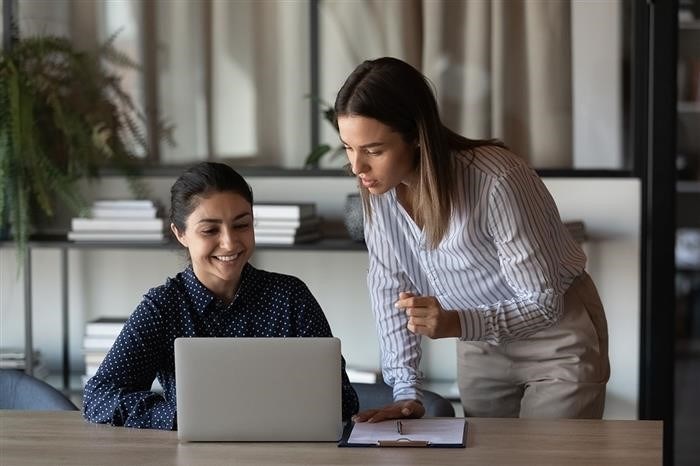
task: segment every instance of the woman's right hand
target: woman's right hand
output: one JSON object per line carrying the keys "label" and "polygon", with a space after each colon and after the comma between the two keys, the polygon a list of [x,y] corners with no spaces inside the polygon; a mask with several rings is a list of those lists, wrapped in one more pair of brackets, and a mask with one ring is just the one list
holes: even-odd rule
{"label": "woman's right hand", "polygon": [[390,419],[419,418],[425,415],[425,409],[422,403],[417,400],[400,400],[390,405],[377,409],[371,409],[360,412],[351,418],[355,422],[370,422],[372,423]]}

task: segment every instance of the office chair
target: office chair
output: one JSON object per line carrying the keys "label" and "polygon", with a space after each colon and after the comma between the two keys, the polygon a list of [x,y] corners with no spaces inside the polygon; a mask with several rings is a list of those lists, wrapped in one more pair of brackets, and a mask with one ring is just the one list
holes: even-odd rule
{"label": "office chair", "polygon": [[79,410],[62,392],[47,383],[15,369],[0,369],[0,409],[51,411],[66,410]]}
{"label": "office chair", "polygon": [[[391,387],[383,383],[377,383],[373,384],[365,383],[351,383],[358,396],[361,411],[372,408],[378,408],[393,403],[393,392]],[[423,394],[423,403],[426,411],[425,417],[455,417],[455,412],[451,402],[440,395],[434,392],[426,390],[422,390]]]}

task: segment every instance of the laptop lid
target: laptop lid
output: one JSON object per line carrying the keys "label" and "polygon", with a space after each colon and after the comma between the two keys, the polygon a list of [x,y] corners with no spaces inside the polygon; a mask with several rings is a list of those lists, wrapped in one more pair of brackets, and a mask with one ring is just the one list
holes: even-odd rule
{"label": "laptop lid", "polygon": [[176,338],[175,343],[175,365],[178,439],[185,441],[338,441],[342,434],[342,392],[340,339],[336,338]]}

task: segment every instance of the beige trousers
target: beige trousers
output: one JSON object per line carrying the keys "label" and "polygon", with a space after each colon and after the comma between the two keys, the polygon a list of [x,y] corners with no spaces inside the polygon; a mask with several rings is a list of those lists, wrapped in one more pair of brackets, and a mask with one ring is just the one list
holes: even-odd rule
{"label": "beige trousers", "polygon": [[466,416],[479,417],[581,418],[601,418],[604,410],[606,387],[610,372],[608,357],[608,338],[606,318],[596,288],[586,272],[574,281],[564,297],[562,317],[558,323],[527,338],[494,346],[484,342],[457,342],[458,382],[461,400]]}

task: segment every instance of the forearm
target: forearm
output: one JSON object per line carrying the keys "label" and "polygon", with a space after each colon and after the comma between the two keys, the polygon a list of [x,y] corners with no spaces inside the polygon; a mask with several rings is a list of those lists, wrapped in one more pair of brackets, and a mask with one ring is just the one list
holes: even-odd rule
{"label": "forearm", "polygon": [[533,293],[523,298],[516,298],[496,303],[491,305],[457,311],[461,328],[461,340],[468,341],[484,341],[494,344],[527,337],[556,323],[560,317],[562,297],[554,292],[544,292],[542,293]]}
{"label": "forearm", "polygon": [[175,406],[167,401],[162,395],[151,391],[116,386],[113,382],[96,374],[86,385],[84,392],[84,417],[90,422],[130,427],[172,430],[175,426],[176,410]]}

